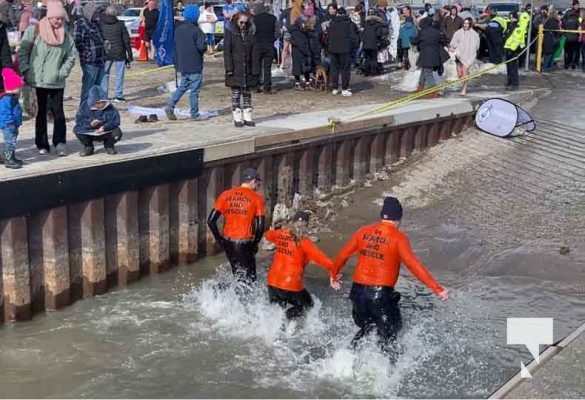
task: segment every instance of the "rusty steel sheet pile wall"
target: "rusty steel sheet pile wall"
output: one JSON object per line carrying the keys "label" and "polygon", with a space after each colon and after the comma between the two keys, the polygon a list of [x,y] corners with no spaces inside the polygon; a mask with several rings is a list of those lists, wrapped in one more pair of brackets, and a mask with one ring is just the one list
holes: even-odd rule
{"label": "rusty steel sheet pile wall", "polygon": [[[277,203],[291,204],[295,192],[311,197],[317,187],[323,194],[337,187],[347,186],[351,180],[359,181],[417,150],[436,145],[472,122],[472,112],[398,125],[373,119],[358,121],[334,134],[325,129],[289,132],[288,134],[255,137],[254,151],[226,158],[215,157],[209,162],[203,154],[196,162],[192,155],[171,168],[172,160],[185,152],[168,155],[168,168],[159,160],[154,161],[155,168],[142,168],[142,173],[130,162],[127,167],[141,175],[137,182],[129,169],[121,175],[133,185],[99,181],[106,189],[93,188],[90,192],[92,198],[81,198],[77,195],[68,195],[78,180],[73,180],[58,193],[48,193],[49,201],[18,205],[11,216],[4,211],[0,224],[1,270],[0,289],[0,322],[23,321],[40,312],[57,310],[83,298],[102,294],[115,287],[123,287],[148,274],[164,272],[173,266],[193,263],[200,257],[220,251],[204,222],[217,197],[224,189],[239,184],[241,172],[247,167],[255,167],[262,177],[268,216]],[[23,192],[22,196],[44,196],[38,189]],[[0,189],[12,189],[23,184],[17,182],[10,188],[2,181]],[[4,196],[3,202],[18,202],[18,198]],[[42,185],[43,179],[39,178],[29,184]],[[84,171],[92,176],[98,171]]]}

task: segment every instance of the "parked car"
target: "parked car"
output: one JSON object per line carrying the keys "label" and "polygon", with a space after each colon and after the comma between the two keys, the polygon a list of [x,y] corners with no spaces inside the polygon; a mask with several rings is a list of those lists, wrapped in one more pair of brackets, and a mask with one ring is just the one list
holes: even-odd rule
{"label": "parked car", "polygon": [[140,15],[142,8],[128,8],[117,18],[122,21],[123,21],[126,26],[130,35],[132,35],[132,28],[137,32]]}

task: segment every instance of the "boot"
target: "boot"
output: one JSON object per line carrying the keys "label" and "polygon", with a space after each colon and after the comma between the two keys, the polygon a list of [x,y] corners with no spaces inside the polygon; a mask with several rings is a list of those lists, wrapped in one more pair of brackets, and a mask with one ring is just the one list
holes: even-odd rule
{"label": "boot", "polygon": [[15,153],[13,151],[13,158],[14,162],[15,162],[21,166],[24,164],[23,161],[17,158]]}
{"label": "boot", "polygon": [[234,126],[238,128],[242,127],[244,126],[242,114],[242,109],[238,108],[231,111],[233,112]]}
{"label": "boot", "polygon": [[425,88],[424,85],[419,84],[417,90],[416,89],[417,94],[418,92],[422,92]]}
{"label": "boot", "polygon": [[80,157],[85,157],[90,156],[94,154],[94,149],[93,145],[85,145],[83,149],[79,152]]}
{"label": "boot", "polygon": [[4,163],[5,167],[11,169],[18,169],[22,168],[22,163],[17,162],[14,156],[16,151],[12,150],[5,150],[4,154],[5,158]]}
{"label": "boot", "polygon": [[243,122],[245,126],[253,127],[255,126],[255,122],[253,122],[252,117],[252,108],[247,108],[243,110],[243,118],[244,122]]}

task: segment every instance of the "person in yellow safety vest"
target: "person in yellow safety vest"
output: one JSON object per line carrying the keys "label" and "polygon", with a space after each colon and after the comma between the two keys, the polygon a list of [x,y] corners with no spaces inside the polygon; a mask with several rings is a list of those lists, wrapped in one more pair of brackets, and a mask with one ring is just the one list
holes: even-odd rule
{"label": "person in yellow safety vest", "polygon": [[491,13],[491,18],[486,27],[485,32],[486,45],[488,49],[489,57],[489,63],[498,64],[502,62],[502,57],[504,42],[504,34],[506,31],[508,26],[508,22],[505,17],[498,16],[495,9],[491,9],[489,12]]}
{"label": "person in yellow safety vest", "polygon": [[[524,30],[525,34],[525,46],[529,44],[528,41],[528,33],[530,28],[531,12],[532,7],[529,2],[525,7],[523,12],[519,16],[519,23],[520,27]],[[529,55],[532,50],[530,49],[520,55],[519,60],[519,65],[523,65],[525,61],[525,57]]]}
{"label": "person in yellow safety vest", "polygon": [[531,13],[531,5],[529,4],[525,6],[525,11],[522,12],[519,17],[519,24],[522,29],[526,32],[528,31],[530,25]]}
{"label": "person in yellow safety vest", "polygon": [[525,43],[526,28],[520,23],[517,11],[510,12],[510,22],[504,46],[505,55],[506,59],[507,75],[506,89],[511,90],[517,89],[519,85],[519,62],[517,57],[524,47]]}

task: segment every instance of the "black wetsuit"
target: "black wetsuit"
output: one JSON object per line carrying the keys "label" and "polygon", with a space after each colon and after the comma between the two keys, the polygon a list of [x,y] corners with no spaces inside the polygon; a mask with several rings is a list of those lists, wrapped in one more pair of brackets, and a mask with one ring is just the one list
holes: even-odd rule
{"label": "black wetsuit", "polygon": [[350,293],[350,297],[353,306],[352,313],[354,321],[360,328],[352,341],[352,346],[355,347],[361,338],[375,330],[378,336],[382,351],[388,352],[395,346],[397,334],[402,327],[402,322],[400,310],[397,304],[402,296],[391,287],[383,286],[369,286],[353,283]]}
{"label": "black wetsuit", "polygon": [[299,292],[293,292],[269,286],[268,287],[269,302],[278,304],[285,309],[289,305],[293,305],[286,312],[287,319],[292,320],[299,318],[304,317],[309,310],[315,305],[310,294],[306,289]]}

